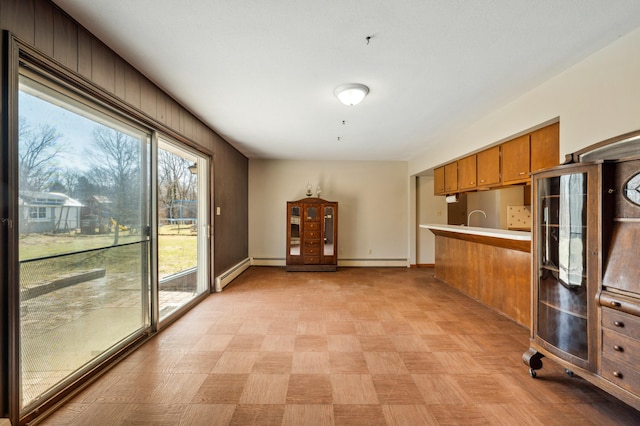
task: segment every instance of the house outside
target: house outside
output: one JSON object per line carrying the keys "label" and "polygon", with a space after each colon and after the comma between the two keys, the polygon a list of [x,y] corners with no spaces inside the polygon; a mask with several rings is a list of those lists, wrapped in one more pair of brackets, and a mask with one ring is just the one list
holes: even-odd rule
{"label": "house outside", "polygon": [[21,234],[37,233],[48,233],[69,232],[80,228],[80,219],[82,203],[62,193],[46,192],[21,191],[19,195],[20,231]]}

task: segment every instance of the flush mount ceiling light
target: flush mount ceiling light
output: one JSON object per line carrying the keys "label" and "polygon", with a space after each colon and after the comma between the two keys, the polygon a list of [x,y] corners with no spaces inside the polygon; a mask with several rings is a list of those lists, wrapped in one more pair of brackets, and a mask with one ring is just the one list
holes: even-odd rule
{"label": "flush mount ceiling light", "polygon": [[337,98],[344,104],[348,106],[352,106],[356,105],[361,102],[364,98],[369,92],[369,88],[364,85],[355,83],[351,83],[342,85],[336,88],[334,92]]}

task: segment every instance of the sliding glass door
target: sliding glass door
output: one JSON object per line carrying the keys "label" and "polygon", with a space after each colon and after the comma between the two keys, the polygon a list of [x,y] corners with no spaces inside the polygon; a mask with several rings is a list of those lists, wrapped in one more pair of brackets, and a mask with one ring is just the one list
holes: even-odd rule
{"label": "sliding glass door", "polygon": [[19,252],[21,383],[21,409],[26,410],[43,400],[143,333],[150,325],[149,235],[150,219],[150,132],[25,69],[19,79],[19,194]]}
{"label": "sliding glass door", "polygon": [[208,158],[197,152],[165,139],[160,139],[158,146],[158,291],[159,320],[162,321],[199,295],[209,290],[209,240],[210,236],[209,215],[209,163]]}

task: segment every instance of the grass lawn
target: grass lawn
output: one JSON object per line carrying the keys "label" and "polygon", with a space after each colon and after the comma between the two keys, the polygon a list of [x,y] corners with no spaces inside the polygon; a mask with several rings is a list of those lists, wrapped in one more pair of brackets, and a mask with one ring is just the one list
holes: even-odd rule
{"label": "grass lawn", "polygon": [[[21,236],[19,246],[20,260],[36,259],[61,254],[80,252],[91,249],[112,247],[114,240],[113,234],[91,235],[71,234],[30,234]],[[191,225],[167,225],[160,227],[158,238],[159,262],[159,275],[162,277],[197,266],[197,234],[191,230]],[[119,234],[118,245],[143,241],[142,236],[138,234],[130,235],[127,230]],[[119,266],[125,269],[129,267],[127,260],[136,260],[135,259],[122,259],[115,267]],[[64,256],[57,261],[49,261],[50,264],[65,266]],[[133,245],[133,250],[118,249],[124,253],[128,252],[133,256],[138,257]],[[50,270],[50,275],[55,275],[54,271]],[[94,267],[92,264],[86,267]],[[72,258],[76,256],[68,256]]]}

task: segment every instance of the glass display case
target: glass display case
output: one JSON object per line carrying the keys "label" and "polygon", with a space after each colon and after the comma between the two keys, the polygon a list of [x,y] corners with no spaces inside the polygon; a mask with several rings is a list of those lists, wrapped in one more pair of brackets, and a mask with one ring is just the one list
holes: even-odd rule
{"label": "glass display case", "polygon": [[600,245],[600,204],[602,163],[594,164],[578,164],[562,166],[533,175],[533,201],[534,205],[533,230],[533,266],[532,270],[533,302],[531,337],[531,349],[523,356],[530,367],[530,374],[535,377],[535,371],[543,366],[540,360],[547,352],[567,362],[567,374],[575,367],[593,371],[596,367],[597,312],[595,300],[601,268]]}

